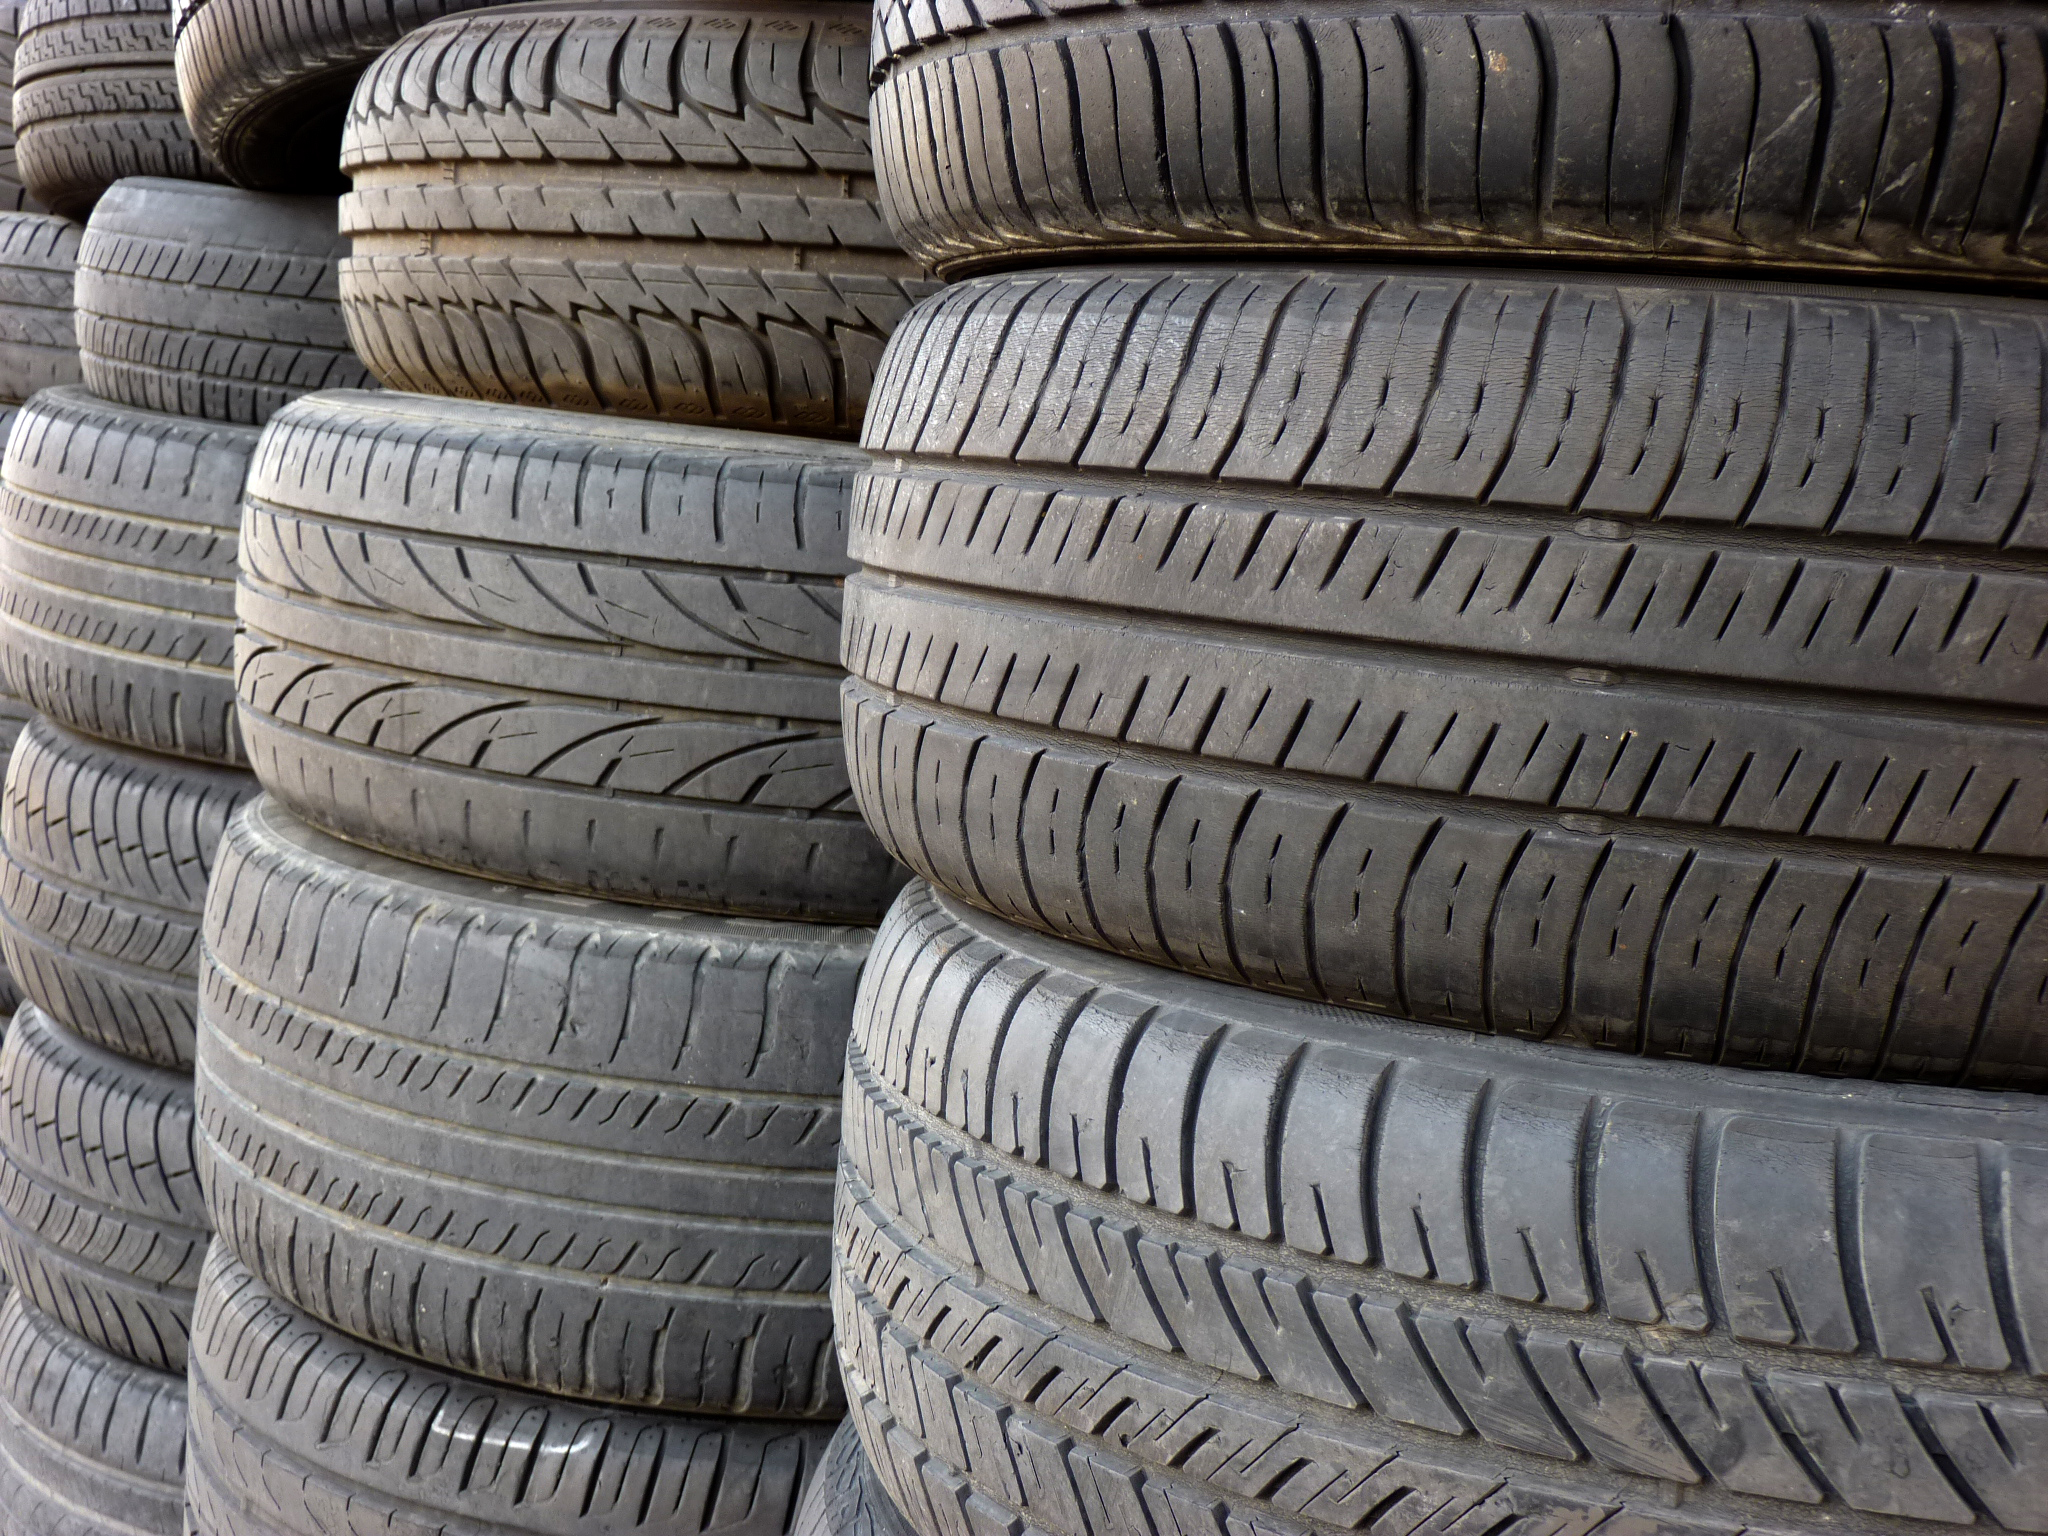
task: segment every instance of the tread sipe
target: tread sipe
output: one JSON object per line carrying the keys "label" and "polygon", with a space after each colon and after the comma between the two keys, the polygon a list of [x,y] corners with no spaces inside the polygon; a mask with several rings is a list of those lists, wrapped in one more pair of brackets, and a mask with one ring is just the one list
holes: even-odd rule
{"label": "tread sipe", "polygon": [[341,289],[357,349],[387,386],[418,392],[824,436],[854,436],[890,328],[932,286],[898,249],[879,212],[868,154],[865,6],[766,0],[735,7],[629,0],[594,11],[551,3],[496,7],[426,26],[387,52],[361,80],[347,124],[342,160],[355,188],[343,202],[343,226],[354,238]]}
{"label": "tread sipe", "polygon": [[864,982],[849,1056],[834,1295],[847,1392],[879,1477],[919,1531],[1035,1528],[1081,1536],[1164,1536],[1194,1528],[1319,1534],[1379,1527],[1367,1512],[1429,1511],[1432,1530],[1925,1532],[1928,1522],[2036,1532],[2048,1412],[2038,1386],[2048,1294],[2048,1106],[2040,1098],[1625,1061],[1306,1007],[1036,936],[912,886],[883,925]]}
{"label": "tread sipe", "polygon": [[207,910],[197,1100],[208,1203],[220,1238],[285,1301],[354,1335],[430,1363],[536,1390],[638,1407],[798,1418],[842,1413],[825,1296],[843,1045],[871,930],[654,912],[489,885],[365,852],[305,828],[266,798],[236,819],[223,844]]}
{"label": "tread sipe", "polygon": [[46,213],[0,213],[0,401],[20,403],[44,388],[79,382],[80,371],[73,316],[73,281],[81,234],[79,226]]}
{"label": "tread sipe", "polygon": [[916,1532],[895,1508],[876,1475],[861,1444],[855,1421],[847,1420],[833,1436],[796,1517],[790,1536],[916,1536]]}
{"label": "tread sipe", "polygon": [[2039,7],[1961,0],[1736,0],[1710,5],[1551,0],[1472,7],[1425,0],[1396,8],[1119,0],[1076,7],[1057,0],[878,0],[875,152],[884,205],[909,251],[949,276],[996,264],[1042,265],[1144,251],[1207,255],[1493,253],[1508,257],[2040,281],[2048,276],[2048,20]]}
{"label": "tread sipe", "polygon": [[857,800],[889,850],[928,879],[1012,920],[1169,966],[1417,1020],[1706,1061],[1992,1086],[2048,1087],[2048,668],[2048,431],[2043,430],[2048,304],[1457,272],[1122,270],[972,280],[913,314],[890,352],[866,438],[881,457],[857,489],[845,633],[847,734]]}

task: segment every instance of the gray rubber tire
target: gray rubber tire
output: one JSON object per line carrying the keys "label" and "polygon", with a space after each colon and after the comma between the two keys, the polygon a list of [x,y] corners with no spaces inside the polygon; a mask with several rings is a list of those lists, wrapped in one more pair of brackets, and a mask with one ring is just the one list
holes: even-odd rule
{"label": "gray rubber tire", "polygon": [[409,859],[516,882],[625,900],[803,919],[873,921],[903,879],[851,808],[838,726],[838,636],[846,503],[858,450],[785,438],[364,393],[302,400],[272,422],[250,473],[242,554],[238,680],[243,738],[258,778],[296,813],[329,832]]}
{"label": "gray rubber tire", "polygon": [[494,886],[364,852],[309,830],[266,799],[240,815],[224,840],[207,914],[197,1098],[208,1205],[221,1239],[285,1301],[349,1333],[412,1357],[513,1386],[636,1407],[796,1418],[842,1414],[825,1296],[840,1073],[855,987],[873,930],[660,913]]}
{"label": "gray rubber tire", "polygon": [[73,316],[73,277],[82,231],[78,225],[45,213],[0,213],[0,400],[17,403],[48,387],[79,382],[80,370]]}
{"label": "gray rubber tire", "polygon": [[0,1304],[0,1536],[178,1536],[182,1523],[186,1422],[184,1377],[142,1367],[93,1347],[29,1306],[17,1295]]}
{"label": "gray rubber tire", "polygon": [[2039,1530],[2042,1325],[2048,1304],[2048,1103],[2039,1098],[1625,1060],[1334,1012],[1143,965],[1030,933],[911,887],[878,934],[850,1045],[834,1293],[847,1396],[888,1491],[921,1532],[1032,1527],[1098,1536],[1186,1529],[1159,1512],[1203,1510],[1204,1529],[1340,1532],[1392,1507],[1430,1511],[1438,1529],[1927,1531],[1934,1523]]}
{"label": "gray rubber tire", "polygon": [[198,1536],[333,1536],[335,1512],[384,1522],[387,1530],[596,1536],[782,1536],[832,1433],[829,1425],[633,1413],[516,1392],[406,1361],[329,1329],[277,1300],[218,1243],[202,1277],[190,1387],[190,1443],[187,1492]]}
{"label": "gray rubber tire", "polygon": [[217,181],[220,173],[193,141],[177,98],[168,0],[22,0],[13,77],[15,168],[29,194],[52,212],[82,221],[114,182],[137,176]]}
{"label": "gray rubber tire", "polygon": [[878,1479],[861,1444],[856,1423],[848,1419],[834,1435],[792,1525],[791,1536],[916,1536],[914,1529],[894,1506]]}
{"label": "gray rubber tire", "polygon": [[1993,1086],[2048,1087],[2048,667],[2047,306],[2025,301],[1419,270],[1119,269],[973,280],[917,311],[898,334],[872,410],[850,549],[868,571],[847,584],[847,736],[859,803],[889,851],[929,879],[1020,923],[1223,979],[1433,1022],[1731,1064]]}
{"label": "gray rubber tire", "polygon": [[594,9],[556,3],[495,7],[423,27],[385,54],[361,80],[346,127],[342,160],[355,188],[344,201],[343,226],[355,240],[340,290],[358,351],[393,389],[843,438],[856,434],[889,329],[932,286],[899,250],[878,209],[867,144],[867,9],[833,0],[753,0],[737,7],[626,0]]}
{"label": "gray rubber tire", "polygon": [[198,421],[106,402],[77,386],[43,392],[21,409],[0,472],[0,649],[9,689],[53,719],[96,736],[153,752],[227,765],[241,763],[233,672],[235,577],[241,486],[259,435],[251,428]]}
{"label": "gray rubber tire", "polygon": [[336,297],[337,263],[345,248],[332,198],[286,196],[141,177],[115,187],[96,207],[81,245],[76,293],[78,336],[84,381],[99,396],[149,410],[258,426],[287,401],[318,389],[354,387],[368,382],[367,372],[351,350]]}
{"label": "gray rubber tire", "polygon": [[15,138],[12,126],[13,62],[19,34],[20,0],[7,0],[0,7],[0,209],[35,212],[42,210],[21,184],[16,159]]}

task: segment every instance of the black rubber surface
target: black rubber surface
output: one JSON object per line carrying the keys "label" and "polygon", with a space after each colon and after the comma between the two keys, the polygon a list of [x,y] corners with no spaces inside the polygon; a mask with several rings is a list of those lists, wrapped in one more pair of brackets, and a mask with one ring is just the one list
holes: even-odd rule
{"label": "black rubber surface", "polygon": [[81,233],[78,225],[51,215],[32,212],[0,213],[0,398],[17,404],[44,388],[77,382],[80,375],[73,316],[73,279]]}
{"label": "black rubber surface", "polygon": [[848,1419],[833,1436],[797,1514],[790,1536],[914,1536],[914,1530],[889,1500],[862,1447],[855,1422]]}
{"label": "black rubber surface", "polygon": [[1960,0],[1758,0],[1642,5],[1563,0],[1469,6],[1430,0],[1398,7],[1123,0],[1077,7],[1054,0],[880,0],[876,7],[875,153],[885,207],[909,250],[951,275],[979,267],[1053,265],[1108,251],[1421,253],[1901,274],[2038,282],[2048,275],[2048,19],[2041,7]]}
{"label": "black rubber surface", "polygon": [[866,439],[882,457],[857,491],[846,628],[847,730],[859,803],[889,850],[925,876],[1018,922],[1225,979],[1462,1027],[1739,1064],[1989,1085],[2048,1085],[2048,734],[2048,516],[2042,363],[2048,306],[2024,301],[1386,269],[1246,273],[1138,268],[977,279],[916,312],[892,346]]}

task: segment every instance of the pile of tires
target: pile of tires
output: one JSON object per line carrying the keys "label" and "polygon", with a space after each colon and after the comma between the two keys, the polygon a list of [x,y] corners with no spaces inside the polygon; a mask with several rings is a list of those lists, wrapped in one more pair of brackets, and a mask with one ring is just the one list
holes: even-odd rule
{"label": "pile of tires", "polygon": [[955,283],[896,328],[868,407],[846,585],[844,726],[857,804],[885,847],[918,875],[880,926],[850,1040],[832,1291],[850,1421],[802,1518],[806,1536],[1037,1530],[1080,1536],[1376,1530],[1923,1531],[2042,1528],[2048,1164],[2048,182],[2048,34],[2036,9],[1955,3],[1666,6],[897,5],[877,6],[873,117],[883,202],[907,249]]}

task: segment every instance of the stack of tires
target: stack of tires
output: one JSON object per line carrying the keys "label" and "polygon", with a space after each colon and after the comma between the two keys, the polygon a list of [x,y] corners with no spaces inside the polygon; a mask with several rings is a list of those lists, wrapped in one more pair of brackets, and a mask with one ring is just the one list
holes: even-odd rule
{"label": "stack of tires", "polygon": [[2048,411],[2048,31],[2039,8],[1956,3],[1445,6],[884,4],[876,17],[876,163],[893,225],[953,286],[898,327],[869,408],[847,586],[845,728],[859,804],[885,846],[919,875],[885,920],[862,988],[849,1059],[833,1293],[853,1429],[809,1513],[814,1529],[1171,1536],[1189,1532],[2043,1529],[2048,1471]]}

